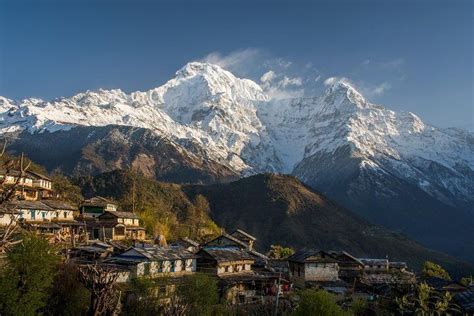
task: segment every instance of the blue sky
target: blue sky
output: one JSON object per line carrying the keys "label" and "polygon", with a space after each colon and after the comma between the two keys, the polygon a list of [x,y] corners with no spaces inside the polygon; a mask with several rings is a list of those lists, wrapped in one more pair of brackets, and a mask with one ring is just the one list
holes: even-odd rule
{"label": "blue sky", "polygon": [[382,1],[357,0],[321,1],[145,1],[4,1],[0,2],[0,95],[15,99],[30,97],[52,98],[71,95],[88,89],[119,88],[125,91],[145,90],[162,84],[188,61],[203,60],[219,63],[239,76],[246,76],[264,85],[274,85],[274,91],[280,95],[312,95],[324,87],[324,81],[331,77],[346,77],[372,101],[383,104],[392,109],[413,111],[428,122],[441,126],[454,126],[474,129],[473,70],[473,2],[456,0],[442,1]]}

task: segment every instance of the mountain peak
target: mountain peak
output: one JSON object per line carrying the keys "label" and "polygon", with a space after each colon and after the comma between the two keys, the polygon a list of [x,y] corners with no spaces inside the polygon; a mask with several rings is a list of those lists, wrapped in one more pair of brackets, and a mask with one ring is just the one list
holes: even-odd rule
{"label": "mountain peak", "polygon": [[190,62],[188,63],[176,72],[176,77],[181,78],[191,77],[196,75],[199,74],[203,74],[211,72],[217,72],[224,71],[224,69],[223,69],[217,65],[212,64],[208,63],[198,62],[194,61],[196,62]]}
{"label": "mountain peak", "polygon": [[361,93],[356,89],[354,85],[344,78],[328,78],[325,83],[329,86],[324,93],[324,97],[334,101],[339,100],[340,103],[347,101],[354,104],[359,108],[365,107],[368,103]]}

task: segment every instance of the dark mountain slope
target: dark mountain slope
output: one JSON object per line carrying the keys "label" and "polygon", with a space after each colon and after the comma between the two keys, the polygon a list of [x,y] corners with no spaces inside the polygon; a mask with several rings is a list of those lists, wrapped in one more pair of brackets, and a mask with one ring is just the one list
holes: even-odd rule
{"label": "dark mountain slope", "polygon": [[[474,214],[471,207],[466,204],[450,205],[428,194],[419,188],[418,183],[414,183],[397,176],[390,164],[378,164],[383,168],[383,172],[360,168],[360,162],[358,156],[348,151],[341,150],[332,155],[318,155],[305,159],[295,169],[294,174],[300,178],[307,184],[372,222],[392,230],[400,231],[428,246],[474,263]],[[438,192],[442,192],[444,196],[449,196],[449,192],[438,187]],[[433,176],[443,174],[440,170],[430,172]],[[430,168],[442,168],[431,161]],[[452,177],[449,173],[444,176],[448,179]],[[452,197],[445,200],[457,200]]]}
{"label": "dark mountain slope", "polygon": [[48,132],[31,134],[27,132],[23,132],[10,140],[8,149],[15,153],[24,152],[35,161],[44,166],[50,171],[57,169],[69,175],[93,175],[118,169],[126,169],[131,167],[150,177],[158,180],[182,183],[211,183],[221,181],[227,181],[238,178],[236,174],[226,167],[219,164],[194,155],[181,147],[164,139],[147,129],[122,126],[114,126],[110,125],[103,127],[91,127],[79,126],[67,131]]}
{"label": "dark mountain slope", "polygon": [[211,216],[217,224],[229,230],[241,227],[258,238],[258,247],[265,249],[276,243],[297,248],[304,247],[313,247],[323,249],[346,250],[359,256],[383,257],[387,256],[392,260],[406,260],[413,267],[420,268],[422,263],[427,260],[432,260],[454,271],[473,271],[473,267],[444,254],[430,250],[409,239],[405,235],[394,233],[370,224],[351,212],[311,189],[292,176],[264,174],[250,177],[230,183],[205,186],[196,185],[182,187],[191,196],[202,194],[208,199],[211,207]]}

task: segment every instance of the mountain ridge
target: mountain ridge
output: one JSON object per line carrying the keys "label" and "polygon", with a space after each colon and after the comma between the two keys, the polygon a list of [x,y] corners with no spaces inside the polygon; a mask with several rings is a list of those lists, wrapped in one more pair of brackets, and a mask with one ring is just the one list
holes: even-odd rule
{"label": "mountain ridge", "polygon": [[[170,80],[162,86],[143,92],[124,93],[120,90],[104,90],[92,91],[50,101],[28,99],[18,102],[0,97],[0,133],[13,139],[11,150],[24,150],[29,154],[26,144],[32,144],[28,139],[51,138],[62,144],[79,128],[102,129],[107,126],[124,126],[146,129],[171,145],[170,150],[184,154],[175,156],[174,167],[188,164],[190,160],[184,157],[194,157],[196,178],[164,176],[159,169],[154,178],[178,182],[217,183],[220,172],[227,176],[245,176],[263,172],[290,173],[374,223],[404,232],[431,246],[474,261],[474,245],[468,242],[473,233],[474,221],[474,134],[456,129],[441,129],[428,125],[412,112],[395,112],[367,101],[355,87],[343,80],[334,81],[321,95],[309,98],[271,99],[256,82],[238,77],[218,66],[204,63],[193,62],[186,65]],[[94,172],[109,171],[118,160],[123,162],[122,167],[132,166],[134,152],[123,152],[123,157],[115,157]],[[159,164],[168,157],[166,149],[161,160],[159,147],[149,148],[149,152],[155,151],[154,161]],[[108,134],[108,147],[113,152],[113,137]],[[129,142],[135,141],[132,135],[122,136]],[[419,227],[433,225],[431,232]],[[83,134],[82,138],[87,148],[87,135]],[[84,147],[76,150],[84,157]],[[87,165],[94,167],[95,162],[89,159]],[[57,163],[50,168],[61,167],[61,163]]]}

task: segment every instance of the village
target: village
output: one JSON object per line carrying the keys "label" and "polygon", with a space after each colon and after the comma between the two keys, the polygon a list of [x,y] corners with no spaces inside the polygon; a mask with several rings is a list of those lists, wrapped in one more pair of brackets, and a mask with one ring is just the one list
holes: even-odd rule
{"label": "village", "polygon": [[[184,277],[196,274],[206,274],[217,281],[219,297],[229,305],[249,306],[261,304],[276,306],[276,310],[291,308],[293,293],[299,289],[310,289],[323,290],[334,295],[341,306],[350,307],[356,300],[364,302],[366,306],[387,304],[388,308],[403,308],[396,298],[414,293],[420,282],[419,275],[415,274],[405,262],[392,261],[387,258],[360,258],[351,254],[351,249],[336,251],[329,249],[298,249],[285,256],[259,252],[257,238],[240,229],[228,232],[222,230],[219,236],[200,243],[189,238],[183,238],[168,241],[162,235],[148,236],[138,214],[120,209],[117,203],[107,198],[97,196],[84,200],[78,205],[71,205],[54,192],[51,178],[36,172],[16,170],[0,170],[0,177],[4,188],[13,187],[16,198],[8,202],[8,207],[3,208],[0,215],[0,225],[5,228],[17,225],[24,230],[43,236],[51,243],[59,246],[63,260],[84,267],[93,267],[115,273],[114,284],[122,289],[126,297],[127,285],[138,279],[167,280],[157,291],[165,304],[172,299],[174,290]],[[466,285],[438,278],[423,280],[438,293],[449,293],[453,296],[450,305],[446,307],[462,313],[474,313],[474,284]]]}

